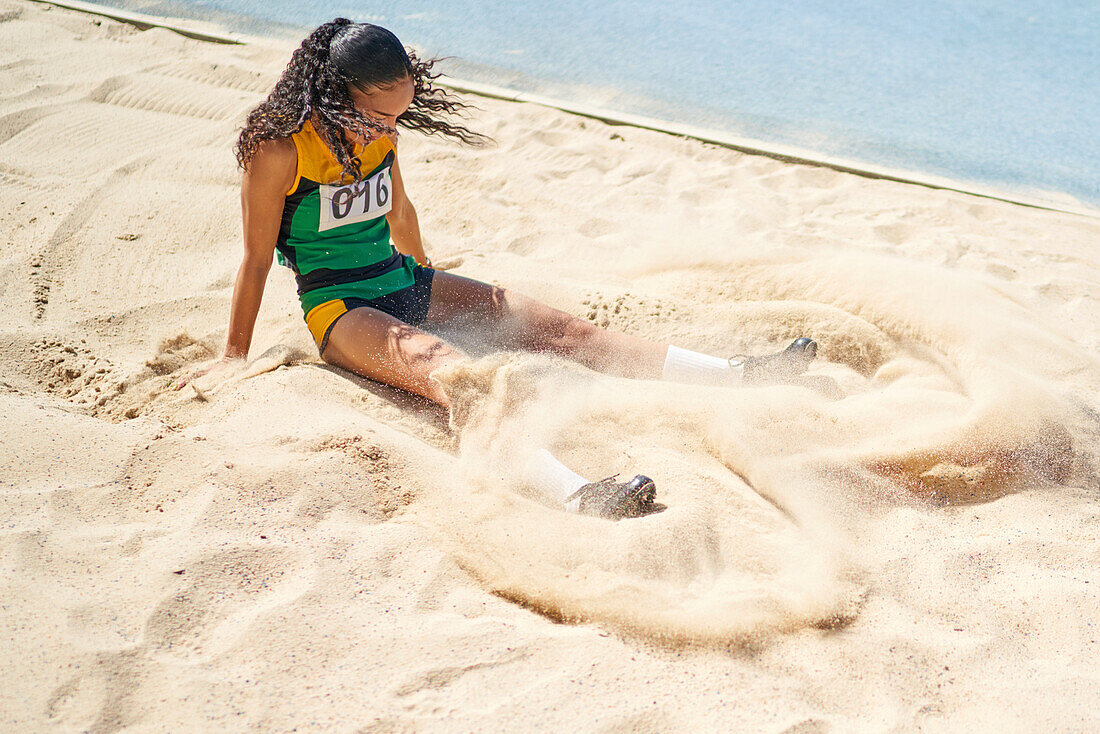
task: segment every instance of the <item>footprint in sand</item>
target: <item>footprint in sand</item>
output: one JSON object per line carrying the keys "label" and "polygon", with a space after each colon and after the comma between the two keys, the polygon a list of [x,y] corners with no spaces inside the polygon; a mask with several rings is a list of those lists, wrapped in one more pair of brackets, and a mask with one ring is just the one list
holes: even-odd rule
{"label": "footprint in sand", "polygon": [[265,611],[299,596],[312,585],[312,574],[306,571],[297,553],[285,547],[242,547],[205,554],[174,571],[183,581],[182,588],[161,601],[153,611],[145,625],[145,642],[155,651],[185,657],[199,657],[226,646],[239,637],[246,626]]}
{"label": "footprint in sand", "polygon": [[578,228],[578,232],[586,237],[595,238],[611,234],[613,234],[618,228],[616,224],[608,220],[600,218],[594,218],[584,221]]}
{"label": "footprint in sand", "polygon": [[141,716],[141,708],[137,701],[141,682],[147,678],[150,664],[141,651],[129,650],[124,652],[92,654],[77,667],[80,672],[54,688],[47,700],[45,714],[51,724],[78,731],[116,731],[137,723]]}

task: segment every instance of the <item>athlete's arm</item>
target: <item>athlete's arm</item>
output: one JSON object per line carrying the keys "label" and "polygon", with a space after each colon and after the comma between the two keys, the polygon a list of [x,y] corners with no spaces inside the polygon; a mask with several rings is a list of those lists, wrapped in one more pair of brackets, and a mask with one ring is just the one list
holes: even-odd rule
{"label": "athlete's arm", "polygon": [[419,264],[426,265],[430,262],[425,254],[416,211],[406,194],[397,160],[395,159],[391,172],[392,176],[393,202],[391,210],[386,216],[391,232],[391,237],[397,250],[401,253],[412,256]]}
{"label": "athlete's arm", "polygon": [[242,359],[247,357],[267,277],[271,267],[279,230],[286,193],[292,187],[296,175],[297,155],[293,141],[287,138],[263,142],[243,174],[241,193],[244,242],[244,256],[236,278],[231,307],[227,343],[224,359]]}
{"label": "athlete's arm", "polygon": [[263,142],[243,175],[241,195],[244,231],[244,256],[236,278],[231,305],[229,329],[225,354],[220,360],[195,369],[173,381],[170,386],[177,391],[194,380],[213,371],[220,371],[247,357],[254,327],[277,239],[286,192],[290,189],[296,176],[297,156],[293,142],[289,139]]}

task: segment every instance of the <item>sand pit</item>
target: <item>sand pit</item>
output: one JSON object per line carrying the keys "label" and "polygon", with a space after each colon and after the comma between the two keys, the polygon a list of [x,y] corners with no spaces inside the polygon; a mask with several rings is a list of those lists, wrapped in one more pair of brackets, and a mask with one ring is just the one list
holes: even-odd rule
{"label": "sand pit", "polygon": [[[3,730],[611,730],[887,731],[981,729],[1075,731],[1097,729],[1100,560],[1100,309],[1100,220],[775,161],[657,133],[607,125],[536,106],[481,99],[471,125],[498,141],[477,151],[406,133],[401,140],[402,168],[434,261],[456,272],[521,290],[600,325],[720,355],[761,351],[808,332],[822,343],[818,361],[799,384],[747,389],[700,388],[608,377],[545,356],[490,352],[441,376],[455,400],[454,413],[321,364],[303,323],[289,270],[272,271],[248,364],[230,378],[175,392],[170,380],[221,352],[240,249],[234,131],[286,63],[287,47],[216,45],[29,2],[0,0],[0,203],[2,207],[0,383],[4,477],[0,480],[0,621],[7,630],[0,712]],[[656,479],[667,512],[619,524],[554,512],[522,489],[518,467],[538,447],[549,447],[589,477],[642,470]]]}

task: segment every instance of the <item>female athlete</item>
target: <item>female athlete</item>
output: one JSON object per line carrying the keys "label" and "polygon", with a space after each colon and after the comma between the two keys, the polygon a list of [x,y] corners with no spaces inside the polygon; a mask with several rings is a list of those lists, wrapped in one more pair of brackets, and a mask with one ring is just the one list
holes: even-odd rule
{"label": "female athlete", "polygon": [[[779,354],[735,360],[714,357],[604,329],[514,292],[432,268],[422,241],[416,212],[405,191],[397,152],[398,126],[476,144],[486,139],[447,119],[464,105],[433,85],[432,64],[407,51],[391,32],[374,25],[337,19],[314,30],[298,48],[268,98],[249,114],[235,151],[243,169],[242,192],[244,255],[234,286],[225,356],[213,365],[192,373],[178,384],[246,358],[273,254],[295,274],[305,321],[325,362],[449,406],[449,398],[432,372],[466,355],[431,332],[459,319],[464,327],[478,329],[504,348],[548,352],[575,360],[593,369],[630,377],[728,385],[783,379],[803,372],[816,353],[816,343],[803,336]],[[546,450],[538,450],[527,464],[525,475],[531,487],[564,509],[615,519],[640,516],[657,510],[654,482],[641,474],[624,483],[611,478],[592,483],[565,467]]]}

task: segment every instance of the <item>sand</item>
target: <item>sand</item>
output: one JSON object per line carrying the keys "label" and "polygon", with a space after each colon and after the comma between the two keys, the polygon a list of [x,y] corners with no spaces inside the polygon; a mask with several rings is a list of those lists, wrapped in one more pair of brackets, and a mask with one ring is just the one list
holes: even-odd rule
{"label": "sand", "polygon": [[[1100,479],[1100,219],[777,161],[651,131],[604,124],[535,105],[479,99],[471,125],[496,138],[493,147],[470,149],[408,133],[401,138],[402,168],[434,261],[458,273],[511,287],[607,327],[721,355],[767,350],[805,332],[820,339],[821,357],[800,384],[761,388],[701,388],[607,377],[546,356],[496,353],[467,338],[476,359],[441,376],[456,401],[453,416],[410,396],[322,365],[303,324],[289,270],[272,270],[247,369],[176,393],[169,381],[221,352],[241,244],[233,140],[244,113],[264,95],[289,57],[285,44],[216,45],[36,3],[0,0],[0,433],[0,671],[0,729],[7,731],[959,731],[1085,731],[1100,728]],[[656,478],[666,513],[618,524],[556,512],[522,490],[517,467],[537,447],[549,447],[589,477],[642,470]]]}

